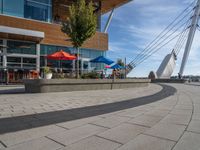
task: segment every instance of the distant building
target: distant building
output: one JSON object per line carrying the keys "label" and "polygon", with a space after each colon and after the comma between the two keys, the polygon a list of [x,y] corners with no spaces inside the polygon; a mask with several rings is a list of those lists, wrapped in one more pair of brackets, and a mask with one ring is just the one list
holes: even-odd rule
{"label": "distant building", "polygon": [[[0,82],[4,82],[6,77],[4,76],[8,76],[9,82],[16,82],[22,79],[22,78],[26,78],[30,71],[35,70],[40,71],[42,67],[47,66],[51,66],[58,67],[58,61],[47,60],[45,56],[61,49],[68,52],[72,53],[76,53],[73,48],[71,43],[68,37],[61,32],[60,27],[60,22],[66,19],[69,15],[69,6],[72,4],[73,0],[0,0],[0,51]],[[102,69],[103,66],[100,64],[90,64],[89,60],[98,56],[104,55],[108,49],[108,33],[101,33],[101,15],[108,12],[114,8],[119,6],[129,1],[130,0],[94,0],[95,13],[97,13],[98,17],[98,25],[96,33],[93,37],[84,44],[80,51],[81,57],[80,64],[81,70],[88,70],[93,68]],[[75,62],[69,62],[65,61],[62,66],[67,69],[75,69]],[[4,73],[7,72],[7,75]]]}

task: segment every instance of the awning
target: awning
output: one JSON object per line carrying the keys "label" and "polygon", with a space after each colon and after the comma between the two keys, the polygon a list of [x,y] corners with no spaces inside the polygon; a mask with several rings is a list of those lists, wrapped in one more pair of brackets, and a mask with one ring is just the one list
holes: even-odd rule
{"label": "awning", "polygon": [[33,37],[43,39],[45,36],[44,32],[37,31],[24,29],[10,27],[4,26],[0,26],[0,33],[11,34],[25,36]]}

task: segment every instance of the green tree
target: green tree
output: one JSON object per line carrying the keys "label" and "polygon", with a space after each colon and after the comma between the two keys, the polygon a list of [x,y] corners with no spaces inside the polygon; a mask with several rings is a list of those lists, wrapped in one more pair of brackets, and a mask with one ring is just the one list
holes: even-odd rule
{"label": "green tree", "polygon": [[125,65],[125,64],[122,59],[117,59],[117,64],[124,67]]}
{"label": "green tree", "polygon": [[[77,51],[77,58],[79,61],[79,49],[83,44],[86,40],[90,38],[95,34],[97,25],[97,16],[94,12],[93,2],[86,3],[85,0],[78,0],[71,6],[70,7],[70,15],[68,19],[69,20],[64,21],[62,24],[61,30],[69,36],[72,43],[74,47]],[[77,78],[79,78],[79,64],[77,60]]]}

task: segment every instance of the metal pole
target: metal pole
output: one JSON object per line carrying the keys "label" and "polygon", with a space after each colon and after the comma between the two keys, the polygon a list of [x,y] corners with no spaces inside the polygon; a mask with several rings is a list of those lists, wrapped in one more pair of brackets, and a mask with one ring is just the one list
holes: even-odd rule
{"label": "metal pole", "polygon": [[79,48],[77,48],[77,79],[79,79],[79,55],[80,51],[79,53]]}
{"label": "metal pole", "polygon": [[192,23],[188,37],[188,39],[186,44],[184,53],[181,66],[179,73],[179,77],[180,75],[181,79],[185,68],[186,63],[188,59],[189,53],[191,49],[191,48],[194,38],[197,27],[198,21],[199,21],[200,9],[200,0],[198,0],[196,6],[194,14],[192,21]]}
{"label": "metal pole", "polygon": [[114,14],[114,10],[113,8],[109,16],[108,20],[104,29],[104,33],[106,33],[111,22],[112,18]]}
{"label": "metal pole", "polygon": [[126,79],[126,58],[125,56],[124,64],[125,70],[125,74],[124,78]]}

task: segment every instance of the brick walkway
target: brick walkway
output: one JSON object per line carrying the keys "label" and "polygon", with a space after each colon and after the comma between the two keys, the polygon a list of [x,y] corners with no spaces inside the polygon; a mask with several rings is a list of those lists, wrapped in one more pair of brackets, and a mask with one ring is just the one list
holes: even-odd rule
{"label": "brick walkway", "polygon": [[[193,85],[173,84],[160,85],[152,84],[148,87],[142,88],[115,90],[76,92],[60,93],[38,94],[20,94],[21,90],[16,90],[17,94],[0,94],[0,112],[1,116],[0,123],[0,149],[11,150],[134,150],[199,150],[200,144],[200,86],[197,84]],[[0,87],[0,92],[5,90],[5,87]],[[15,87],[11,87],[6,90],[12,89]]]}

